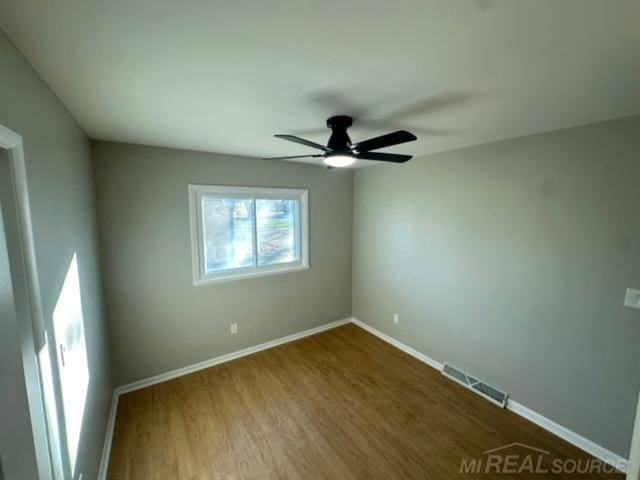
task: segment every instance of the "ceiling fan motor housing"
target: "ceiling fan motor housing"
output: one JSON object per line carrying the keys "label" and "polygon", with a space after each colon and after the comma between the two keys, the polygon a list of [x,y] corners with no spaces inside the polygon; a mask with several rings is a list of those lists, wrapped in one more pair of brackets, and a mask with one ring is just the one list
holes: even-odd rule
{"label": "ceiling fan motor housing", "polygon": [[347,152],[351,153],[349,150],[349,146],[351,145],[351,141],[347,133],[347,129],[352,125],[353,121],[352,117],[344,115],[339,115],[337,116],[333,116],[327,119],[327,127],[331,129],[332,133],[326,146],[335,152]]}
{"label": "ceiling fan motor housing", "polygon": [[327,127],[332,130],[327,146],[292,135],[284,134],[276,134],[275,137],[323,151],[322,153],[269,158],[277,160],[285,160],[297,158],[322,157],[325,164],[340,167],[344,167],[352,164],[358,159],[398,163],[403,163],[411,159],[411,155],[379,152],[373,151],[380,149],[416,140],[416,136],[405,130],[401,130],[372,138],[353,144],[347,133],[347,129],[353,124],[353,118],[346,115],[338,115],[327,118]]}

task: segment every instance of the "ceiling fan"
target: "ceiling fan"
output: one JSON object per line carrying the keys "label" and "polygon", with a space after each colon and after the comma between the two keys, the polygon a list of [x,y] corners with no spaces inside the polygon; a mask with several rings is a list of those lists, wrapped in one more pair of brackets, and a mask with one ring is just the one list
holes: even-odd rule
{"label": "ceiling fan", "polygon": [[275,135],[275,137],[308,146],[323,151],[322,154],[277,157],[265,158],[269,160],[280,160],[298,158],[319,157],[323,158],[323,162],[331,167],[346,167],[353,164],[358,159],[382,161],[397,163],[403,163],[411,159],[411,155],[406,155],[376,152],[372,151],[379,149],[417,140],[416,136],[404,129],[356,143],[352,143],[347,133],[347,129],[353,124],[353,118],[344,114],[327,118],[327,127],[333,131],[326,146],[292,135]]}

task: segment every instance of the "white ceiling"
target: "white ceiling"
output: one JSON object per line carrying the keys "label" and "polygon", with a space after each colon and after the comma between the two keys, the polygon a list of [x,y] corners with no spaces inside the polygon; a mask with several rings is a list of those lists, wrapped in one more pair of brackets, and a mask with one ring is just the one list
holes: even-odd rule
{"label": "white ceiling", "polygon": [[325,118],[333,114],[353,114],[367,123],[349,130],[354,141],[402,127],[417,133],[419,141],[389,150],[417,155],[640,113],[640,2],[636,0],[363,0],[0,0],[0,21],[7,32],[92,138],[253,156],[292,155],[314,151],[273,138],[274,133],[296,133],[323,144],[326,140]]}

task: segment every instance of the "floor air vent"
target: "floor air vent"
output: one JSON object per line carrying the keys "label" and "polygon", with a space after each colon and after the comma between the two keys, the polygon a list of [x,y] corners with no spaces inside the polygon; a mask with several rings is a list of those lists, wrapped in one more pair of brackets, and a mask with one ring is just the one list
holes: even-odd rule
{"label": "floor air vent", "polygon": [[507,398],[507,394],[503,393],[484,383],[468,375],[462,371],[450,365],[445,363],[441,373],[468,388],[490,401],[503,408],[506,406]]}

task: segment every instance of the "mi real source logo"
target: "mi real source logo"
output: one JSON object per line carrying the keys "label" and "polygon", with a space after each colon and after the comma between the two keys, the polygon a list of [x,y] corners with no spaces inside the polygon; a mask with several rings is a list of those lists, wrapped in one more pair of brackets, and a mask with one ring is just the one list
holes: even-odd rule
{"label": "mi real source logo", "polygon": [[479,458],[470,458],[462,459],[459,474],[521,474],[525,473],[534,474],[590,474],[613,473],[617,470],[624,471],[625,465],[615,461],[610,463],[594,458],[571,459],[553,458],[550,452],[524,444],[516,442],[489,450],[483,452],[483,456]]}

